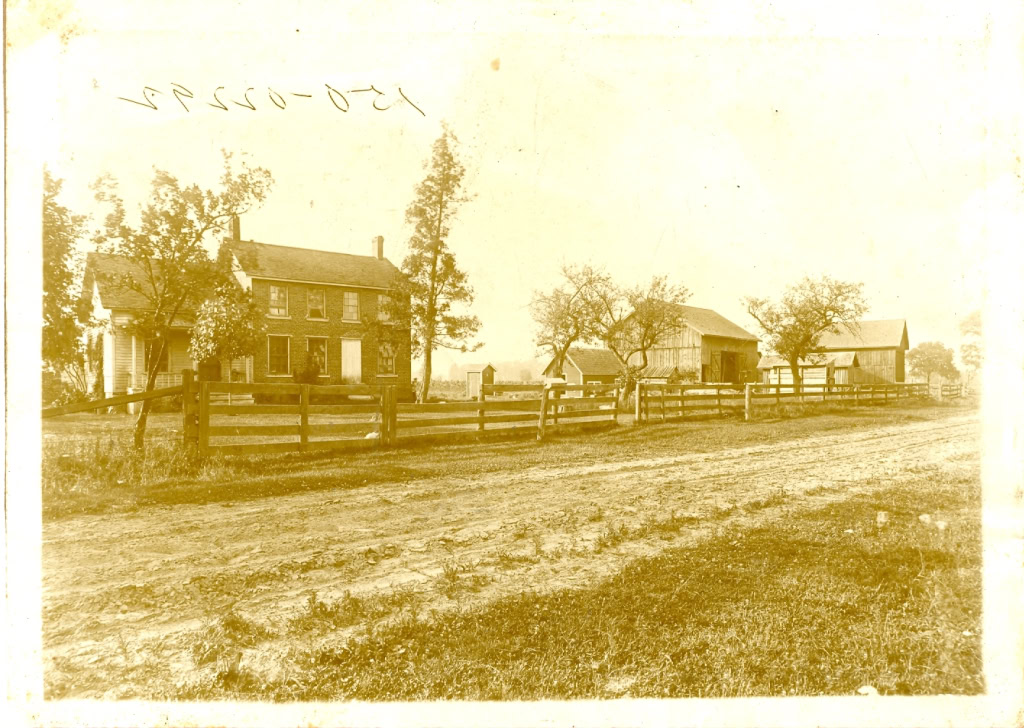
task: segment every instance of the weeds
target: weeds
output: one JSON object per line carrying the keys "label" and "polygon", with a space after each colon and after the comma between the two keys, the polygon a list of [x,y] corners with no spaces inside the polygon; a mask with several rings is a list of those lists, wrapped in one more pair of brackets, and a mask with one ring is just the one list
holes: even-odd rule
{"label": "weeds", "polygon": [[278,636],[272,630],[251,621],[236,613],[232,608],[227,613],[214,621],[192,637],[189,650],[197,667],[216,661],[221,660],[241,647],[250,647]]}

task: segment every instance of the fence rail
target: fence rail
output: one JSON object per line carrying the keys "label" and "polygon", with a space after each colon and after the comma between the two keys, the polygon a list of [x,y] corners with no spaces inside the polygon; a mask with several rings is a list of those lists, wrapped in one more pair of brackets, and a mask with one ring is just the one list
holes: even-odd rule
{"label": "fence rail", "polygon": [[68,414],[118,406],[130,403],[178,395],[183,393],[183,386],[167,387],[150,391],[116,396],[103,399],[65,405],[64,406],[42,409],[41,418],[46,418]]}

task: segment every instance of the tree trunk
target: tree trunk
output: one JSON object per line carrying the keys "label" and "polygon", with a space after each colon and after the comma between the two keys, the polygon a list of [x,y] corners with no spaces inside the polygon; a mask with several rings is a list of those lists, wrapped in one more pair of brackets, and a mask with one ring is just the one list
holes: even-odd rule
{"label": "tree trunk", "polygon": [[424,366],[422,394],[422,402],[427,404],[429,395],[430,384],[432,373],[432,353],[430,349],[425,348],[424,353]]}
{"label": "tree trunk", "polygon": [[[141,454],[145,448],[144,438],[149,413],[153,400],[144,400],[134,427],[134,449]],[[158,374],[159,363],[162,359],[167,345],[167,337],[160,337],[158,349],[155,356],[150,356],[150,370],[147,375],[147,383],[144,391],[149,392],[154,389]]]}
{"label": "tree trunk", "polygon": [[802,378],[800,373],[798,360],[795,362],[791,360],[790,365],[793,382],[793,390],[794,394],[801,394],[802,388]]}

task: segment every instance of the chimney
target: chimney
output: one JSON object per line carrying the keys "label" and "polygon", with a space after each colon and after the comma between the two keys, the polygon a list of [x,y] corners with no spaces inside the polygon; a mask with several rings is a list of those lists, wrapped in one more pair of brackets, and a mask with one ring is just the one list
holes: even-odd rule
{"label": "chimney", "polygon": [[240,219],[237,214],[232,216],[231,221],[231,239],[234,241],[240,241]]}
{"label": "chimney", "polygon": [[384,256],[383,249],[383,236],[375,236],[372,240],[372,256],[379,260],[383,260]]}

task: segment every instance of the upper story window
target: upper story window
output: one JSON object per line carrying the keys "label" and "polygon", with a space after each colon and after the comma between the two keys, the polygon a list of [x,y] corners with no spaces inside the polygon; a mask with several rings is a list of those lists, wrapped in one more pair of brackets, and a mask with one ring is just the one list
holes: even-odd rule
{"label": "upper story window", "polygon": [[358,292],[344,292],[343,303],[343,319],[347,321],[359,321],[359,296]]}
{"label": "upper story window", "polygon": [[286,286],[270,284],[269,307],[269,313],[273,316],[288,316],[288,291]]}
{"label": "upper story window", "polygon": [[310,289],[307,294],[307,317],[311,319],[326,319],[325,292],[321,287],[317,289]]}
{"label": "upper story window", "polygon": [[391,321],[391,300],[389,296],[385,294],[378,294],[377,301],[377,316],[379,321],[386,322]]}

